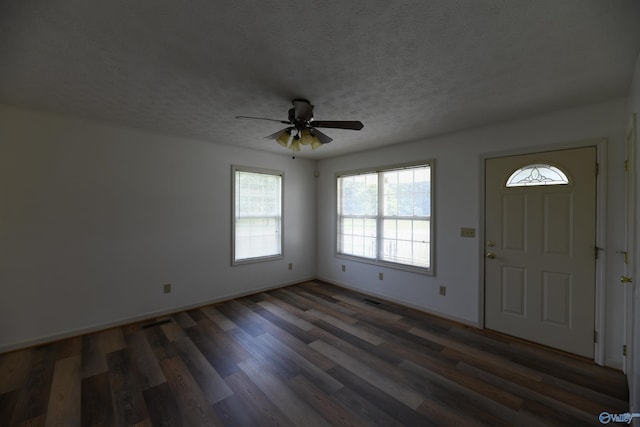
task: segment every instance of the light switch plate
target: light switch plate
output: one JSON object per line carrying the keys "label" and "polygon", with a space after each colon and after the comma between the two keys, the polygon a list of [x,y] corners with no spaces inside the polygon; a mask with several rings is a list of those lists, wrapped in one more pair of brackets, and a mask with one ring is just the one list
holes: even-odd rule
{"label": "light switch plate", "polygon": [[462,227],[460,233],[461,237],[474,238],[475,238],[475,232],[476,232],[475,228],[470,228]]}

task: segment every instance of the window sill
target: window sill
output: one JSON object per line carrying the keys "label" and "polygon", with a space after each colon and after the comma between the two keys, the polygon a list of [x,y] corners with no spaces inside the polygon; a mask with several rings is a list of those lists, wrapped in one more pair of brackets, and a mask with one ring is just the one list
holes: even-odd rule
{"label": "window sill", "polygon": [[233,266],[237,266],[257,263],[270,261],[284,259],[284,255],[282,254],[280,255],[268,256],[252,258],[245,259],[239,260],[232,260],[231,265]]}

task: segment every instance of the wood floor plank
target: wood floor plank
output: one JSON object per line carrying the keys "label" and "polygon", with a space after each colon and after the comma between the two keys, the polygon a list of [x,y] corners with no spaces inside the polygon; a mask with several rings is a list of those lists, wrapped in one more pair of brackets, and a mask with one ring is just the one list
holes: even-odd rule
{"label": "wood floor plank", "polygon": [[195,381],[186,367],[178,357],[162,360],[161,366],[182,415],[187,425],[200,426],[213,426],[222,424],[204,396],[196,381]]}
{"label": "wood floor plank", "polygon": [[[563,379],[546,375],[542,376],[542,381],[545,385],[561,391],[567,392],[573,395],[582,396],[595,402],[599,402],[612,413],[623,413],[628,409],[629,405],[628,399],[619,397],[620,393],[615,393],[615,395],[606,394],[599,390],[593,389],[598,387],[595,383],[593,388],[591,388],[569,382]],[[626,388],[626,384],[621,384],[621,388]]]}
{"label": "wood floor plank", "polygon": [[356,312],[350,308],[342,306],[338,304],[339,300],[320,292],[317,292],[315,288],[307,285],[309,284],[302,284],[298,289],[298,295],[311,300],[316,304],[316,309],[322,310],[327,312],[327,314],[342,318],[343,321],[347,322],[355,316]]}
{"label": "wood floor plank", "polygon": [[190,315],[184,312],[180,312],[172,316],[175,322],[183,329],[196,326],[197,324]]}
{"label": "wood floor plank", "polygon": [[198,384],[207,400],[210,404],[214,404],[234,394],[222,378],[188,337],[179,340],[175,343],[183,362],[190,372]]}
{"label": "wood floor plank", "polygon": [[[479,379],[487,384],[491,384],[498,388],[514,395],[521,396],[525,402],[534,402],[543,406],[554,406],[556,412],[568,414],[584,423],[594,420],[602,410],[602,406],[594,402],[590,402],[580,396],[573,396],[568,400],[566,396],[556,396],[556,400],[538,389],[532,389],[503,379],[498,376],[471,366],[463,362],[458,365],[458,370],[461,372]],[[562,400],[557,399],[558,397],[562,398]]]}
{"label": "wood floor plank", "polygon": [[242,329],[237,329],[230,332],[233,337],[251,356],[247,361],[256,361],[270,367],[273,371],[285,381],[299,374],[300,370],[296,365],[288,363],[286,359],[280,356],[269,349],[264,347],[257,338],[250,335]]}
{"label": "wood floor plank", "polygon": [[413,327],[405,327],[402,322],[389,323],[381,321],[375,318],[360,319],[356,324],[359,328],[372,334],[378,335],[387,343],[403,347],[414,348],[418,351],[426,351],[430,353],[441,353],[444,348],[441,344],[419,337],[408,332]]}
{"label": "wood floor plank", "polygon": [[236,395],[232,395],[216,403],[213,407],[218,417],[225,426],[233,427],[240,426],[258,426],[260,423],[242,398]]}
{"label": "wood floor plank", "polygon": [[504,370],[508,370],[514,373],[527,378],[533,381],[542,381],[542,376],[537,372],[513,362],[508,358],[492,354],[476,348],[465,343],[418,328],[411,328],[408,332],[441,345],[446,349],[451,349],[471,359],[489,363],[500,366]]}
{"label": "wood floor plank", "polygon": [[385,341],[380,337],[369,333],[359,328],[354,324],[357,322],[356,318],[351,324],[346,323],[339,319],[317,310],[309,310],[307,313],[315,318],[330,324],[348,333],[373,345],[378,345]]}
{"label": "wood floor plank", "polygon": [[250,359],[238,364],[242,370],[270,399],[286,416],[294,425],[303,426],[329,426],[330,424],[304,401],[274,374],[269,366],[262,365]]}
{"label": "wood floor plank", "polygon": [[328,394],[332,394],[344,386],[341,383],[326,373],[326,371],[320,368],[292,349],[282,344],[270,334],[265,334],[256,338],[262,345],[282,358],[288,363],[295,364],[299,369],[302,375],[313,382],[319,388]]}
{"label": "wood floor plank", "polygon": [[239,327],[225,316],[221,313],[213,306],[205,306],[200,309],[201,313],[202,312],[220,328],[224,331],[227,331]]}
{"label": "wood floor plank", "polygon": [[314,308],[317,306],[313,302],[308,299],[302,297],[291,291],[294,288],[291,287],[287,288],[283,288],[275,290],[270,292],[270,294],[292,306],[303,312]]}
{"label": "wood floor plank", "polygon": [[39,416],[31,418],[23,422],[17,424],[13,424],[12,427],[45,427],[46,425],[46,414],[44,414]]}
{"label": "wood floor plank", "polygon": [[58,360],[67,358],[75,356],[81,356],[82,348],[82,337],[73,337],[55,343],[56,351],[56,359]]}
{"label": "wood floor plank", "polygon": [[141,329],[154,354],[159,363],[161,361],[167,358],[175,357],[175,347],[169,341],[163,331],[158,327],[148,327],[150,328]]}
{"label": "wood floor plank", "polygon": [[81,422],[81,356],[75,356],[69,358],[57,360],[55,364],[53,380],[51,387],[45,425],[48,427],[67,426],[80,426]]}
{"label": "wood floor plank", "polygon": [[11,421],[13,412],[17,402],[20,391],[21,390],[17,389],[12,391],[0,394],[0,420],[8,425]]}
{"label": "wood floor plank", "polygon": [[254,309],[255,314],[256,314],[268,322],[263,322],[264,324],[265,332],[269,332],[275,329],[281,329],[294,336],[300,340],[306,343],[312,342],[314,340],[313,336],[308,332],[316,327],[314,326],[307,330],[301,329],[289,322],[283,319],[262,307],[262,306],[257,305]]}
{"label": "wood floor plank", "polygon": [[0,360],[0,383],[0,394],[6,393],[20,388],[30,373],[32,361],[32,352],[28,350],[18,350],[5,354]]}
{"label": "wood floor plank", "polygon": [[164,383],[166,379],[161,369],[158,361],[146,337],[142,331],[138,331],[125,337],[128,345],[131,350],[131,356],[137,367],[137,370],[140,376],[139,380],[142,390]]}
{"label": "wood floor plank", "polygon": [[[429,369],[409,361],[401,363],[402,368],[428,381],[432,381],[459,396],[456,401],[461,410],[475,415],[479,420],[483,420],[490,425],[511,426],[515,424],[520,425],[536,425],[535,421],[517,412],[522,406],[524,399],[511,395],[493,387],[485,390],[482,382],[476,382],[472,385],[482,389],[479,391],[463,382],[459,382],[459,378],[451,379],[446,375],[441,375]],[[466,402],[472,404],[465,407]]]}
{"label": "wood floor plank", "polygon": [[324,392],[317,387],[313,383],[303,376],[299,375],[288,381],[289,387],[320,414],[333,426],[357,426],[366,425],[365,420],[360,418],[346,410],[331,398],[331,395]]}
{"label": "wood floor plank", "polygon": [[256,425],[263,426],[278,426],[293,427],[294,425],[263,391],[241,370],[229,376],[225,379],[235,395],[240,397],[254,417],[258,422]]}
{"label": "wood floor plank", "polygon": [[311,347],[325,355],[344,368],[381,390],[388,394],[393,398],[398,400],[414,410],[418,408],[424,400],[422,396],[405,386],[389,378],[382,372],[375,370],[349,355],[322,341],[318,340],[310,344]]}
{"label": "wood floor plank", "polygon": [[[404,317],[395,313],[391,313],[371,303],[365,302],[365,299],[356,299],[352,297],[333,292],[327,289],[326,292],[336,298],[341,306],[349,308],[356,313],[359,318],[366,318],[368,319],[373,318],[378,320],[395,324],[396,323],[401,324]],[[365,298],[369,300],[373,299]]]}
{"label": "wood floor plank", "polygon": [[31,358],[33,362],[32,369],[21,389],[12,415],[10,425],[17,425],[23,422],[34,419],[40,419],[41,415],[43,420],[46,413],[50,396],[50,390],[53,379],[55,360],[55,352],[52,346],[44,346],[32,350]]}
{"label": "wood floor plank", "polygon": [[306,310],[302,310],[299,308],[287,302],[286,300],[279,298],[275,291],[268,293],[262,293],[259,295],[263,298],[262,301],[270,302],[294,317],[299,318],[303,320],[305,318]]}
{"label": "wood floor plank", "polygon": [[307,341],[300,341],[297,337],[290,334],[289,333],[278,328],[271,328],[268,333],[273,337],[280,342],[280,344],[287,347],[301,355],[311,363],[320,369],[327,370],[334,366],[335,362],[309,347],[308,344],[318,339],[315,337]]}
{"label": "wood floor plank", "polygon": [[[186,425],[173,393],[167,382],[148,388],[142,392],[145,403],[148,410],[149,416],[153,426],[160,427],[180,427]],[[107,426],[111,424],[105,423],[101,425]]]}
{"label": "wood floor plank", "polygon": [[288,322],[304,331],[307,331],[315,327],[310,323],[301,318],[290,313],[271,302],[267,301],[262,301],[257,304],[269,311],[283,320]]}
{"label": "wood floor plank", "polygon": [[377,366],[380,369],[399,364],[402,360],[393,352],[385,350],[388,346],[384,343],[377,345],[373,345],[332,325],[328,324],[323,321],[317,323],[318,329],[313,331],[318,340],[322,340],[336,348],[356,358],[360,358],[373,366]]}
{"label": "wood floor plank", "polygon": [[81,388],[81,424],[84,426],[107,426],[114,425],[115,421],[113,406],[112,396],[109,379],[109,375],[106,371],[105,373],[82,379]]}
{"label": "wood floor plank", "polygon": [[388,389],[382,388],[370,381],[342,366],[338,365],[329,371],[331,375],[340,381],[345,384],[345,389],[349,389],[355,392],[373,404],[389,417],[402,425],[409,426],[420,426],[429,425],[425,417],[415,410],[421,405],[422,401],[414,408],[406,404],[414,404],[411,400],[406,403],[402,402],[403,397],[394,394],[398,387],[394,386]]}
{"label": "wood floor plank", "polygon": [[143,422],[148,419],[148,414],[142,393],[142,389],[138,380],[140,376],[137,370],[137,367],[133,361],[129,349],[125,348],[108,354],[107,359],[109,379],[114,407],[114,416],[117,425],[132,425]]}
{"label": "wood floor plank", "polygon": [[417,412],[424,416],[428,421],[430,425],[434,425],[446,427],[456,427],[460,426],[471,427],[480,427],[486,425],[472,416],[460,413],[459,408],[442,405],[436,401],[429,400],[425,400],[421,406],[417,410]]}
{"label": "wood floor plank", "polygon": [[256,315],[244,305],[236,301],[230,301],[218,307],[217,307],[220,312],[240,327],[235,329],[241,329],[253,336],[257,336],[263,334],[265,331],[263,326],[257,315]]}
{"label": "wood floor plank", "polygon": [[171,342],[176,341],[186,336],[185,332],[178,323],[172,321],[167,323],[160,325],[160,327],[169,341]]}
{"label": "wood floor plank", "polygon": [[[402,423],[391,417],[380,408],[377,402],[370,400],[368,396],[361,393],[348,387],[344,387],[337,392],[333,396],[340,406],[354,414],[355,416],[365,420],[365,426],[396,427],[403,427]],[[329,372],[335,372],[335,369],[340,369],[338,365]]]}
{"label": "wood floor plank", "polygon": [[234,347],[226,342],[230,340],[228,338],[224,342],[214,341],[212,336],[208,334],[206,328],[200,327],[189,328],[187,331],[188,336],[194,344],[220,376],[225,377],[239,370],[237,365],[238,361],[233,357],[234,353],[229,350]]}
{"label": "wood floor plank", "polygon": [[82,338],[82,374],[83,378],[93,376],[107,371],[107,365],[106,354],[126,348],[127,345],[122,328],[112,328],[106,330],[86,335]]}

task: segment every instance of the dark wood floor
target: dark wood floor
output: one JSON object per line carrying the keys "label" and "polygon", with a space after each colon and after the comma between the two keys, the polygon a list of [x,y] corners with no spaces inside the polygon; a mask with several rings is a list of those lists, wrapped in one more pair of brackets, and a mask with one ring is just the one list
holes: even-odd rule
{"label": "dark wood floor", "polygon": [[622,413],[628,411],[626,378],[619,372],[599,367],[592,363],[428,315],[387,302],[377,303],[363,295],[319,282],[310,282],[156,319],[162,324],[137,323],[50,344],[0,355],[0,426],[132,426],[183,426],[222,425],[233,426],[398,425],[415,426],[442,425],[465,426],[601,425],[597,419],[600,412]]}

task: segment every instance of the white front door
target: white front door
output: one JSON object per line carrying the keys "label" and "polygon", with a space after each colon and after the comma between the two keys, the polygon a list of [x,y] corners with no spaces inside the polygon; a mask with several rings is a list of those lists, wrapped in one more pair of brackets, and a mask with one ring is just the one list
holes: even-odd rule
{"label": "white front door", "polygon": [[574,149],[487,159],[485,173],[486,198],[485,209],[485,327],[490,329],[590,358],[594,355],[596,200],[596,147]]}

